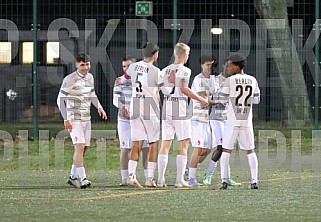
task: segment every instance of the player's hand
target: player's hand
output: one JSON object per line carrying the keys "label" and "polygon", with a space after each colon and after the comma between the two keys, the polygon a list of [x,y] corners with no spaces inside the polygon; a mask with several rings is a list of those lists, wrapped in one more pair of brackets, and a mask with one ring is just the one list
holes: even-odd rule
{"label": "player's hand", "polygon": [[129,116],[129,112],[128,107],[124,106],[122,109],[122,113],[124,117],[128,118]]}
{"label": "player's hand", "polygon": [[103,118],[102,119],[108,120],[107,119],[107,115],[103,108],[99,108],[98,111],[99,116]]}
{"label": "player's hand", "polygon": [[208,101],[210,106],[224,106],[226,105],[222,104],[222,102],[218,100],[213,100],[209,98]]}
{"label": "player's hand", "polygon": [[115,85],[121,85],[122,83],[120,76],[119,78],[118,76],[115,80]]}
{"label": "player's hand", "polygon": [[169,83],[171,83],[175,84],[176,76],[176,71],[175,70],[171,70],[171,71],[168,76],[167,78]]}
{"label": "player's hand", "polygon": [[65,120],[64,123],[65,130],[67,130],[69,132],[73,131],[72,130],[72,124],[70,120]]}
{"label": "player's hand", "polygon": [[199,100],[202,105],[202,106],[207,107],[209,104],[208,99],[206,98],[201,97],[200,100]]}

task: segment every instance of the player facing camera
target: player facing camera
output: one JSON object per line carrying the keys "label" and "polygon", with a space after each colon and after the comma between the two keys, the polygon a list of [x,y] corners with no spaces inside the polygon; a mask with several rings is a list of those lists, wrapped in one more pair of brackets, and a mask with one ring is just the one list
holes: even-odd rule
{"label": "player facing camera", "polygon": [[217,58],[215,54],[205,54],[200,57],[200,64],[203,65],[206,63],[209,64],[210,62],[210,75],[215,75],[216,77],[219,73],[217,71],[217,67],[218,63]]}

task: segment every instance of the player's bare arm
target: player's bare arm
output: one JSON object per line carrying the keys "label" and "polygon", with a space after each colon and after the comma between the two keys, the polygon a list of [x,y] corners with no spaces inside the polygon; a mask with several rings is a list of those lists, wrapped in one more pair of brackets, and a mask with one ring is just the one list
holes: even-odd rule
{"label": "player's bare arm", "polygon": [[207,98],[203,98],[203,97],[196,94],[189,88],[187,82],[183,80],[181,80],[180,83],[181,91],[187,96],[192,99],[198,100],[203,106],[207,107],[209,104],[208,100]]}
{"label": "player's bare arm", "polygon": [[107,115],[103,108],[98,108],[98,113],[100,117],[103,117],[101,118],[107,120]]}

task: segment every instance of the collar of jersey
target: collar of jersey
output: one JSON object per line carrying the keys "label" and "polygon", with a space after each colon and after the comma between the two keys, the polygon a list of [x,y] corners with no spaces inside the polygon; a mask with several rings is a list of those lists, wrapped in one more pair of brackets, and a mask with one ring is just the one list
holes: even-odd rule
{"label": "collar of jersey", "polygon": [[78,76],[84,79],[86,76],[87,75],[84,75],[79,72],[78,73],[78,69],[76,72]]}

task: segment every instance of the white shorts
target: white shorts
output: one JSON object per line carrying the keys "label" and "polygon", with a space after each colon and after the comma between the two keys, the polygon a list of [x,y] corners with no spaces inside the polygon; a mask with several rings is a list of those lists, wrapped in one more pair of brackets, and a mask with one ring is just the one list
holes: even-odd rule
{"label": "white shorts", "polygon": [[[117,128],[118,130],[118,135],[120,144],[120,148],[130,149],[132,148],[131,131],[130,122],[128,121],[118,120]],[[149,147],[148,146],[148,144],[146,140],[145,140],[143,144],[143,148]]]}
{"label": "white shorts", "polygon": [[223,120],[210,120],[210,123],[212,135],[212,148],[219,146],[217,145],[222,145],[223,131],[224,131],[225,121]]}
{"label": "white shorts", "polygon": [[118,131],[118,135],[120,144],[120,148],[125,148],[130,149],[132,148],[131,131],[130,125],[129,121],[126,121],[118,120],[117,129]]}
{"label": "white shorts", "polygon": [[174,120],[173,121],[172,116],[166,116],[166,118],[162,120],[162,140],[173,140],[176,133],[177,140],[180,141],[182,140],[191,138],[191,121],[190,119]]}
{"label": "white shorts", "polygon": [[241,149],[246,150],[250,150],[255,148],[254,139],[253,127],[249,127],[231,126],[227,126],[226,124],[223,134],[223,142],[222,144],[223,148],[228,149],[234,149],[234,145],[236,141],[237,140]]}
{"label": "white shorts", "polygon": [[191,119],[192,134],[191,139],[192,147],[203,148],[207,148],[211,149],[212,148],[211,139],[211,135],[210,124],[207,122],[203,122],[192,120]]}
{"label": "white shorts", "polygon": [[70,133],[70,134],[73,144],[85,144],[85,146],[90,146],[91,134],[91,121],[73,121],[72,124],[72,130]]}
{"label": "white shorts", "polygon": [[150,118],[148,119],[143,119],[143,117],[136,118],[130,120],[131,132],[131,137],[132,141],[137,141],[148,140],[149,144],[154,142],[159,141],[160,135],[160,121],[158,117],[156,116],[150,116]]}

